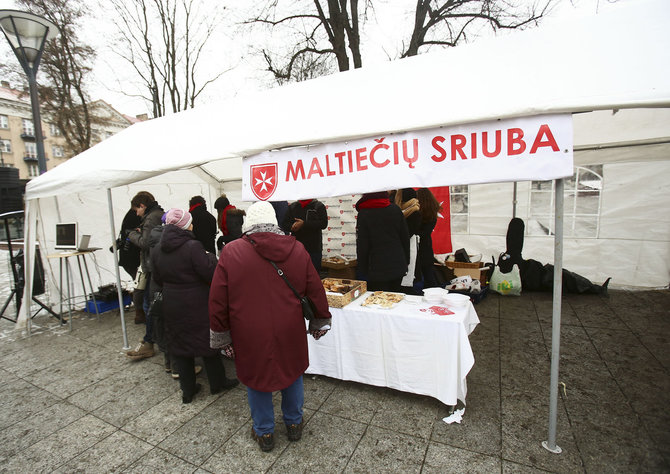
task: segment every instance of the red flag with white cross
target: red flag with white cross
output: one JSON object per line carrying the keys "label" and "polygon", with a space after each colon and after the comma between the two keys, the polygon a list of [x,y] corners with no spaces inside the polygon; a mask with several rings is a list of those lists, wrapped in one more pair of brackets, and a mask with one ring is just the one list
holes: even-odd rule
{"label": "red flag with white cross", "polygon": [[451,229],[450,218],[450,197],[448,185],[442,187],[435,187],[429,188],[441,206],[438,216],[437,223],[432,233],[433,251],[436,254],[452,253]]}

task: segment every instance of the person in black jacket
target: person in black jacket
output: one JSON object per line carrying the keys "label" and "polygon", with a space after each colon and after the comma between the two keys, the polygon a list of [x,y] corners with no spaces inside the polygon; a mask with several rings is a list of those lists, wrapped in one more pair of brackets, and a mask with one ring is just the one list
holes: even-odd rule
{"label": "person in black jacket", "polygon": [[419,203],[416,191],[412,188],[402,188],[404,189],[391,191],[389,197],[390,201],[395,203],[402,211],[407,223],[409,235],[411,237],[418,234],[421,223],[421,217],[419,212]]}
{"label": "person in black jacket", "polygon": [[144,338],[134,350],[126,351],[126,356],[133,360],[139,360],[152,357],[154,353],[152,336],[153,331],[149,314],[149,307],[153,297],[151,286],[151,264],[149,256],[150,248],[150,233],[153,228],[162,224],[163,210],[152,194],[146,191],[140,191],[131,199],[131,207],[141,219],[141,225],[128,233],[128,240],[140,249],[141,275],[140,289],[144,284],[144,294],[142,303],[146,321],[146,329]]}
{"label": "person in black jacket", "polygon": [[242,236],[242,228],[244,221],[245,211],[232,205],[224,193],[223,194],[215,201],[214,206],[217,210],[217,225],[222,234],[217,240],[216,245],[218,251],[220,252],[223,246]]}
{"label": "person in black jacket", "polygon": [[418,236],[421,225],[421,220],[420,209],[416,191],[412,188],[404,188],[390,193],[390,200],[396,204],[401,210],[406,221],[410,238],[410,257],[409,270],[407,274],[402,280],[402,286],[405,293],[412,294],[416,294],[417,290],[414,286],[416,278],[418,264],[417,260],[418,248]]}
{"label": "person in black jacket", "polygon": [[195,357],[202,357],[210,387],[210,392],[214,394],[237,385],[237,379],[227,379],[219,350],[210,348],[209,319],[208,307],[209,289],[217,262],[216,255],[204,251],[202,244],[196,240],[192,231],[192,218],[189,213],[180,209],[170,209],[166,215],[166,224],[158,246],[153,249],[151,256],[154,280],[163,288],[163,304],[162,311],[165,321],[165,338],[167,349],[174,363],[172,370],[177,370],[182,391],[182,403],[190,403],[200,387],[195,380]]}
{"label": "person in black jacket", "polygon": [[[141,219],[136,213],[131,207],[126,214],[123,219],[120,232],[116,242],[118,257],[118,264],[122,268],[135,280],[140,263],[140,250],[138,246],[133,245],[128,237],[129,233],[141,225]],[[144,296],[144,289],[135,289],[132,294],[133,302],[135,309],[135,316],[134,320],[135,324],[142,324],[146,323],[146,319],[143,306]],[[110,247],[110,252],[113,252],[113,247]]]}
{"label": "person in black jacket", "polygon": [[328,224],[328,218],[326,209],[323,203],[315,199],[306,199],[297,201],[289,205],[281,225],[282,230],[296,237],[297,240],[302,243],[309,254],[318,273],[321,269],[322,247],[322,230],[326,228]]}
{"label": "person in black jacket", "polygon": [[400,292],[402,278],[407,273],[410,255],[409,242],[409,235],[406,222],[400,209],[397,205],[390,203],[387,192],[365,193],[356,204],[358,215],[356,227],[357,257],[357,263],[359,274],[363,275],[368,282],[368,289],[374,291],[387,291]]}
{"label": "person in black jacket", "polygon": [[419,214],[421,218],[421,222],[418,233],[419,237],[419,241],[415,276],[419,280],[423,280],[423,288],[430,288],[439,286],[435,273],[434,263],[435,261],[432,240],[432,233],[437,223],[438,214],[441,209],[441,205],[432,193],[428,188],[421,188],[417,190],[417,197],[420,209]]}
{"label": "person in black jacket", "polygon": [[[140,249],[132,244],[128,238],[129,232],[139,227],[141,223],[141,218],[137,216],[133,209],[129,209],[123,219],[121,226],[120,234],[117,240],[118,262],[120,267],[124,269],[134,280],[140,263]],[[113,251],[112,247],[109,251]]]}
{"label": "person in black jacket", "polygon": [[193,219],[193,232],[196,239],[202,243],[206,251],[215,254],[215,240],[217,232],[217,222],[215,217],[207,211],[206,200],[201,196],[193,196],[189,202],[189,210]]}

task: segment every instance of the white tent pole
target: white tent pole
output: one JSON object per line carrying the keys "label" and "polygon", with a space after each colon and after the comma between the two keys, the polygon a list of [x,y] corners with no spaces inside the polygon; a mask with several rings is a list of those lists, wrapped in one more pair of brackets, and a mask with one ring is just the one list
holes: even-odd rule
{"label": "white tent pole", "polygon": [[563,217],[564,203],[564,179],[557,179],[555,183],[555,239],[553,289],[553,306],[550,381],[550,398],[549,417],[548,440],[541,443],[544,448],[553,453],[561,453],[562,449],[556,444],[557,412],[558,398],[558,380],[560,353],[560,336],[562,289],[563,242],[563,231],[564,221]]}
{"label": "white tent pole", "polygon": [[27,333],[30,337],[32,328],[31,309],[33,280],[34,252],[36,236],[36,219],[33,219],[35,206],[33,201],[28,200],[25,205],[24,220],[24,287],[22,301],[22,306],[20,309],[20,315],[18,319],[19,326],[23,316]]}
{"label": "white tent pole", "polygon": [[110,227],[112,239],[113,253],[115,265],[116,282],[121,322],[123,337],[123,350],[129,350],[130,348],[128,342],[125,320],[123,297],[121,285],[119,265],[116,242],[116,235],[114,223],[114,217],[112,201],[111,188],[107,188],[108,206],[108,212],[110,220]]}
{"label": "white tent pole", "polygon": [[513,218],[516,218],[517,202],[517,184],[516,180],[513,184]]}

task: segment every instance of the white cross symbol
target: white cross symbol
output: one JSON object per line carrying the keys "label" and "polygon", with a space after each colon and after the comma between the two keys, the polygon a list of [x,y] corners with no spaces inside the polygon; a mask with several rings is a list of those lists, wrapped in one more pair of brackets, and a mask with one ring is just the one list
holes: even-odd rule
{"label": "white cross symbol", "polygon": [[266,191],[268,190],[267,185],[272,186],[272,177],[266,177],[266,172],[260,171],[261,178],[255,177],[256,181],[255,185],[257,188],[259,184],[261,184],[260,191]]}
{"label": "white cross symbol", "polygon": [[[438,215],[437,213],[438,218],[444,218],[444,215],[440,212],[438,210]],[[444,201],[441,201],[440,204],[440,208],[442,208],[442,206],[444,203]]]}

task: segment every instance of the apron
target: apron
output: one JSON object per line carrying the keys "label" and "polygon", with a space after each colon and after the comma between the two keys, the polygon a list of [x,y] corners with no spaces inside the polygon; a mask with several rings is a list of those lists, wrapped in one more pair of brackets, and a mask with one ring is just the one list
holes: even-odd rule
{"label": "apron", "polygon": [[418,237],[419,236],[415,235],[410,238],[410,260],[407,274],[402,279],[401,285],[405,287],[413,287],[414,281],[414,275],[416,266],[418,243]]}

